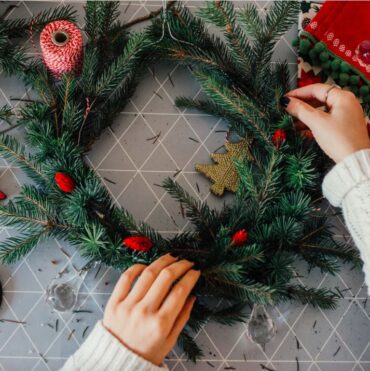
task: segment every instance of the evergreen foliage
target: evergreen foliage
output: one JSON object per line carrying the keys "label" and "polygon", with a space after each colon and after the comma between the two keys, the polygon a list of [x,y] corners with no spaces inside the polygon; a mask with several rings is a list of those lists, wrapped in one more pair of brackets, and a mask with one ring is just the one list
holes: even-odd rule
{"label": "evergreen foliage", "polygon": [[[360,265],[356,249],[336,242],[325,217],[317,213],[314,198],[321,176],[320,158],[313,143],[300,138],[293,128],[291,119],[279,107],[278,100],[289,88],[289,75],[286,62],[270,65],[274,44],[296,19],[298,2],[278,0],[274,2],[267,16],[261,18],[253,5],[249,5],[242,11],[236,13],[230,1],[209,1],[196,17],[179,4],[144,32],[129,34],[118,20],[118,2],[88,1],[86,7],[86,32],[88,36],[81,76],[64,75],[57,83],[38,60],[26,61],[26,73],[11,69],[34,89],[40,99],[23,106],[19,121],[25,128],[32,155],[10,136],[0,137],[0,155],[23,169],[34,183],[22,186],[20,195],[0,208],[0,224],[17,228],[21,234],[2,243],[0,247],[0,261],[11,263],[30,252],[42,240],[51,236],[61,238],[73,244],[86,256],[119,269],[125,269],[135,263],[147,264],[166,252],[194,261],[203,274],[194,292],[198,297],[188,328],[180,335],[179,344],[193,361],[202,354],[189,331],[196,331],[209,319],[228,325],[245,319],[245,303],[275,304],[290,300],[325,308],[335,307],[336,296],[331,290],[308,288],[296,282],[296,260],[304,260],[311,266],[334,274],[339,268],[338,259]],[[190,65],[194,78],[198,80],[208,98],[202,102],[182,97],[176,99],[179,106],[198,109],[225,118],[230,124],[230,130],[242,137],[254,138],[249,147],[254,159],[236,162],[240,178],[240,186],[233,203],[218,211],[194,199],[172,179],[167,179],[163,185],[167,192],[181,203],[194,229],[170,238],[164,238],[147,224],[137,222],[125,209],[116,207],[96,175],[84,162],[83,154],[89,149],[94,139],[110,124],[134,91],[140,73],[152,57],[154,47],[158,56]],[[144,235],[153,242],[154,248],[145,253],[129,250],[121,241],[130,235]],[[55,172],[69,173],[77,186],[72,193],[63,193],[54,182]],[[272,142],[272,135],[278,127],[287,130],[288,140],[278,148]],[[249,231],[249,238],[243,246],[235,246],[232,241],[233,234],[242,229]],[[210,35],[206,24],[212,24],[223,30],[224,38]],[[226,307],[219,310],[210,304],[209,299],[228,299]],[[6,106],[0,112],[0,117],[7,117],[9,110]],[[168,24],[161,41],[163,18]],[[19,20],[20,29],[29,23]]]}

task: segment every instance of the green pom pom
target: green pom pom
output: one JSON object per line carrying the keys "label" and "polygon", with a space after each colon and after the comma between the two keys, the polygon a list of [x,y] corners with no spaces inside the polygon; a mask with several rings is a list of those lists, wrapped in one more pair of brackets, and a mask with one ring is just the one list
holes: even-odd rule
{"label": "green pom pom", "polygon": [[343,73],[348,73],[350,70],[350,66],[347,62],[343,62],[343,60],[340,65],[340,71]]}
{"label": "green pom pom", "polygon": [[370,102],[370,94],[368,94],[363,97],[363,102],[368,103]]}
{"label": "green pom pom", "polygon": [[294,47],[298,47],[299,45],[299,39],[297,38],[292,41],[292,46]]}
{"label": "green pom pom", "polygon": [[326,50],[326,46],[323,42],[319,42],[315,44],[314,49],[317,53],[320,53]]}
{"label": "green pom pom", "polygon": [[317,60],[317,53],[314,51],[316,50],[310,49],[308,53],[309,56],[311,60]]}
{"label": "green pom pom", "polygon": [[342,62],[338,59],[334,59],[332,62],[332,70],[335,71],[339,71],[341,63]]}
{"label": "green pom pom", "polygon": [[325,61],[327,62],[322,62],[321,66],[322,66],[323,69],[327,70],[331,69],[331,61]]}
{"label": "green pom pom", "polygon": [[346,73],[340,73],[339,78],[341,83],[345,83],[346,84],[349,80],[349,75]]}
{"label": "green pom pom", "polygon": [[368,85],[364,85],[360,87],[359,92],[361,96],[364,96],[368,94],[369,92],[369,87]]}
{"label": "green pom pom", "polygon": [[321,52],[319,55],[319,59],[324,62],[328,61],[329,59],[329,53],[325,51]]}
{"label": "green pom pom", "polygon": [[358,95],[359,93],[359,88],[356,86],[351,86],[350,89],[355,95]]}
{"label": "green pom pom", "polygon": [[335,80],[339,79],[339,72],[335,71],[334,72],[330,72],[332,73],[330,74],[333,79]]}
{"label": "green pom pom", "polygon": [[301,39],[299,45],[299,51],[303,54],[307,54],[308,52],[309,47],[310,49],[310,41],[307,39]]}
{"label": "green pom pom", "polygon": [[314,66],[319,66],[320,64],[320,60],[319,62],[318,58],[313,58],[311,61],[311,65]]}
{"label": "green pom pom", "polygon": [[354,86],[358,85],[359,81],[360,81],[360,77],[356,75],[352,75],[352,77],[351,75],[349,81],[351,85],[356,85]]}

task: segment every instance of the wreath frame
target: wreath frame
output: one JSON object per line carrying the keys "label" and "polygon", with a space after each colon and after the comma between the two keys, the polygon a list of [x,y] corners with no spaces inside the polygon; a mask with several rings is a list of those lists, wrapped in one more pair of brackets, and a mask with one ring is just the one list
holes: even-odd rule
{"label": "wreath frame", "polygon": [[[276,1],[265,18],[261,18],[253,4],[238,15],[229,1],[208,2],[197,17],[179,4],[142,32],[128,34],[118,19],[118,3],[89,1],[86,5],[86,32],[88,36],[81,75],[75,76],[66,74],[57,82],[40,61],[35,60],[23,65],[18,75],[37,92],[39,99],[24,105],[17,123],[24,126],[32,153],[10,136],[2,135],[0,139],[0,155],[19,166],[34,183],[22,186],[20,194],[0,209],[0,224],[17,228],[22,236],[8,238],[0,247],[0,260],[5,263],[12,263],[28,253],[41,241],[49,237],[64,239],[78,248],[82,255],[121,270],[137,263],[149,264],[163,254],[169,253],[194,261],[202,276],[194,291],[198,298],[187,327],[180,336],[179,343],[189,358],[196,361],[203,353],[191,336],[191,331],[197,331],[208,319],[228,324],[246,320],[245,303],[276,304],[282,301],[295,300],[324,308],[334,308],[338,295],[331,290],[308,288],[292,281],[296,276],[294,262],[297,258],[305,260],[309,265],[334,274],[338,269],[337,258],[361,266],[357,251],[353,248],[335,241],[325,216],[317,213],[317,203],[314,199],[321,179],[323,162],[316,146],[310,141],[301,138],[294,129],[292,118],[284,113],[278,103],[279,99],[289,88],[289,72],[285,61],[269,68],[275,41],[295,23],[299,7],[296,1]],[[166,239],[145,223],[137,223],[127,211],[114,205],[107,191],[83,157],[94,141],[122,109],[134,91],[143,68],[156,59],[169,59],[191,66],[193,75],[209,98],[203,102],[181,97],[175,102],[179,106],[198,109],[227,119],[231,129],[242,138],[250,138],[250,150],[254,160],[235,161],[241,182],[233,203],[217,211],[193,198],[169,177],[162,186],[183,205],[186,216],[192,223],[195,229]],[[204,20],[222,29],[226,40],[208,34]],[[226,300],[224,308],[218,309],[210,304],[209,298]],[[163,22],[167,22],[172,33],[163,33]],[[133,244],[132,236],[141,238],[141,244]],[[305,248],[304,243],[316,245],[314,250]],[[114,39],[113,43],[106,43],[107,34]]]}

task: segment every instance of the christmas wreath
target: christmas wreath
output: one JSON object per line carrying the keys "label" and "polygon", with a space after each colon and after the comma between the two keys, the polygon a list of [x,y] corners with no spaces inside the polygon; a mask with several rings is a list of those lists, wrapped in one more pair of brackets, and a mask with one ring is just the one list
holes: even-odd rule
{"label": "christmas wreath", "polygon": [[[58,79],[38,60],[19,61],[23,66],[18,74],[37,94],[37,99],[24,105],[18,116],[18,123],[24,126],[30,151],[11,137],[3,135],[0,139],[0,155],[23,169],[33,182],[22,186],[19,196],[0,207],[0,221],[2,225],[16,227],[20,232],[20,236],[8,238],[0,247],[0,260],[5,263],[11,263],[26,255],[41,241],[51,237],[63,239],[76,246],[83,255],[121,270],[137,263],[148,264],[162,254],[169,253],[194,261],[202,275],[194,293],[198,298],[188,325],[179,338],[179,343],[192,360],[203,354],[190,334],[206,321],[214,320],[227,325],[245,319],[243,309],[246,303],[274,304],[290,300],[325,308],[334,308],[337,296],[331,289],[306,287],[294,279],[297,275],[295,261],[301,260],[326,272],[335,273],[339,268],[338,259],[360,265],[357,251],[350,246],[335,240],[327,219],[318,208],[320,183],[325,160],[312,141],[300,137],[294,128],[292,119],[279,106],[279,99],[289,88],[290,79],[287,62],[270,64],[276,41],[296,22],[299,5],[296,1],[274,1],[266,16],[261,18],[253,3],[236,13],[230,1],[207,2],[196,17],[186,8],[178,4],[162,13],[150,27],[139,33],[127,33],[124,25],[118,22],[118,2],[91,2],[86,3],[85,28],[87,39],[80,73],[64,73]],[[84,156],[94,141],[122,109],[133,92],[141,70],[154,58],[171,59],[190,67],[193,76],[201,85],[208,99],[195,101],[182,96],[175,101],[178,106],[198,109],[227,120],[231,131],[246,142],[247,156],[235,159],[235,168],[239,177],[238,188],[232,203],[217,211],[193,198],[172,179],[165,179],[163,188],[181,204],[194,229],[166,239],[145,223],[137,223],[127,211],[114,205],[107,191],[92,169],[85,163]],[[223,38],[216,37],[207,31],[207,23],[213,24],[223,32]],[[213,299],[226,299],[224,307],[216,308],[212,305]]]}

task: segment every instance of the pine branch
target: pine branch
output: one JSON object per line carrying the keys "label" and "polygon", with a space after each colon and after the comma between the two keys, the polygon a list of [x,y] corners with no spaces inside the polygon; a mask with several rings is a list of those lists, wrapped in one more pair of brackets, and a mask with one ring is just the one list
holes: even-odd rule
{"label": "pine branch", "polygon": [[46,24],[56,20],[67,20],[71,22],[76,22],[76,12],[70,4],[66,6],[60,6],[55,8],[51,8],[43,11],[36,15],[34,19],[25,18],[21,18],[2,20],[2,24],[6,30],[7,37],[16,38],[27,36],[32,21],[32,28],[34,31],[38,31],[45,27]]}
{"label": "pine branch", "polygon": [[174,198],[185,207],[186,212],[186,216],[190,219],[199,232],[206,232],[214,241],[216,238],[215,232],[218,222],[218,216],[216,210],[211,210],[208,206],[197,201],[192,197],[177,183],[170,178],[166,178],[162,184],[163,188]]}
{"label": "pine branch", "polygon": [[288,298],[300,301],[303,304],[308,304],[314,307],[319,307],[325,309],[334,309],[337,307],[337,303],[338,295],[329,290],[321,288],[319,289],[309,288],[296,285],[298,286],[288,286],[287,288]]}
{"label": "pine branch", "polygon": [[231,298],[237,297],[238,300],[245,301],[249,301],[262,304],[271,304],[273,299],[272,298],[275,291],[272,287],[264,285],[260,283],[251,281],[246,278],[243,271],[244,267],[239,264],[221,263],[216,266],[210,267],[203,271],[203,276],[207,284],[211,286],[216,292],[219,291],[222,297]]}
{"label": "pine branch", "polygon": [[7,160],[12,161],[16,165],[20,167],[30,178],[41,185],[43,185],[48,180],[45,176],[42,171],[39,167],[35,162],[32,156],[25,153],[25,148],[18,143],[15,139],[8,136],[0,135],[0,156]]}
{"label": "pine branch", "polygon": [[203,353],[190,334],[185,330],[183,330],[179,336],[177,342],[179,346],[185,353],[189,360],[196,362],[196,360],[202,357]]}
{"label": "pine branch", "polygon": [[11,237],[2,242],[0,249],[0,262],[7,264],[11,264],[15,262],[27,254],[37,245],[44,239],[49,235],[50,231],[47,229],[40,229],[42,230],[29,231],[29,233],[25,234],[20,237]]}
{"label": "pine branch", "polygon": [[215,79],[204,70],[198,68],[193,73],[201,85],[206,94],[225,110],[238,117],[241,121],[245,123],[256,137],[266,143],[264,145],[272,146],[271,142],[264,126],[263,118],[267,115],[264,112],[260,111],[258,107],[247,97],[243,97]]}

